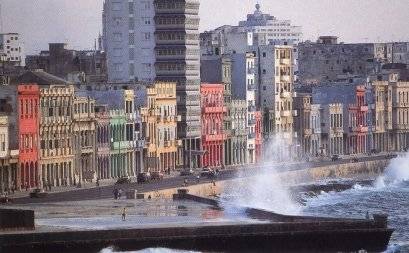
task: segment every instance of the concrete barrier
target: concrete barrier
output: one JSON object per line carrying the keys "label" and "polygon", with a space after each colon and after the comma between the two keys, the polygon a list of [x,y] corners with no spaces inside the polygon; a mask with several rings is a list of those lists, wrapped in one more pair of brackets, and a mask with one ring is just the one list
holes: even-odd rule
{"label": "concrete barrier", "polygon": [[34,211],[30,210],[24,210],[4,209],[0,209],[0,231],[24,230],[35,230],[34,215]]}

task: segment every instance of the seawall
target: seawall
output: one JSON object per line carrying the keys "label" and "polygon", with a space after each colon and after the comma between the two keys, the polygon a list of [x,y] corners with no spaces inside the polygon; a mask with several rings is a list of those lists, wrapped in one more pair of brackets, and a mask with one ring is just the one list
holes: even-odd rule
{"label": "seawall", "polygon": [[[313,183],[320,180],[346,178],[375,178],[383,173],[389,162],[389,160],[381,159],[380,160],[368,161],[354,163],[340,164],[307,168],[298,168],[295,166],[291,171],[279,172],[276,175],[283,184],[288,185],[294,185],[304,183]],[[238,178],[224,181],[217,181],[215,184],[211,183],[198,184],[185,187],[185,188],[189,189],[189,193],[200,196],[210,196],[222,193],[226,186],[235,182],[235,181],[246,180],[246,178]],[[145,199],[149,196],[152,198],[171,198],[182,187],[177,187],[164,190],[145,192]],[[253,169],[252,173],[256,174],[257,169]]]}

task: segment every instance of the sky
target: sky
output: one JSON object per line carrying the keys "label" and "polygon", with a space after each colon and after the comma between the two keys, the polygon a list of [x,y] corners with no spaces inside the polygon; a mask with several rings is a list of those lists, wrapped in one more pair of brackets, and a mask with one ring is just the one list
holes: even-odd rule
{"label": "sky", "polygon": [[[262,11],[275,16],[279,19],[290,19],[294,25],[303,26],[304,40],[316,40],[319,35],[336,35],[344,42],[375,42],[398,41],[409,41],[409,0],[257,0],[201,0],[200,14],[201,18],[201,31],[212,29],[225,24],[236,25],[241,20],[246,19],[247,13],[253,13],[256,2],[260,2]],[[37,53],[41,50],[47,50],[49,42],[64,42],[69,43],[69,47],[75,49],[88,49],[93,48],[95,39],[102,29],[101,19],[103,0],[0,0],[1,8],[1,32],[17,32],[23,35],[27,55]]]}

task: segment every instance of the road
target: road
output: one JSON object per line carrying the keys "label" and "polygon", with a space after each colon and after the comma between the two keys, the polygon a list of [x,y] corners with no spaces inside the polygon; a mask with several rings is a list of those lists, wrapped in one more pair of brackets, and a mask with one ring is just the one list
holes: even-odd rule
{"label": "road", "polygon": [[[117,187],[126,191],[130,189],[134,189],[141,193],[178,187],[182,187],[185,178],[188,178],[189,184],[195,184],[196,180],[195,176],[185,177],[178,177],[166,178],[160,181],[154,181],[149,183],[141,184],[134,183],[117,186],[105,186],[97,188],[77,189],[71,191],[63,192],[49,193],[46,198],[38,199],[26,197],[12,199],[14,204],[47,203],[67,201],[80,201],[113,198],[113,190]],[[234,169],[220,171],[217,181],[221,181],[241,177],[247,177],[254,176],[256,171],[261,169],[270,168],[275,172],[294,171],[308,168],[350,163],[350,158],[345,160],[331,161],[311,162],[299,163],[256,166]],[[360,162],[387,159],[386,155],[364,157],[359,159]],[[211,179],[200,179],[200,183],[210,183]],[[263,172],[267,173],[265,169]]]}

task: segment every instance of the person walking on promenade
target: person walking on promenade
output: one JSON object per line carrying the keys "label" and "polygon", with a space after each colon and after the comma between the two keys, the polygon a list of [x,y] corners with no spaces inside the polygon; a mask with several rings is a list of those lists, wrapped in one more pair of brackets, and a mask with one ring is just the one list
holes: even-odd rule
{"label": "person walking on promenade", "polygon": [[116,200],[118,199],[118,189],[115,188],[113,191],[115,201]]}
{"label": "person walking on promenade", "polygon": [[122,213],[122,221],[126,221],[126,209],[124,206]]}

